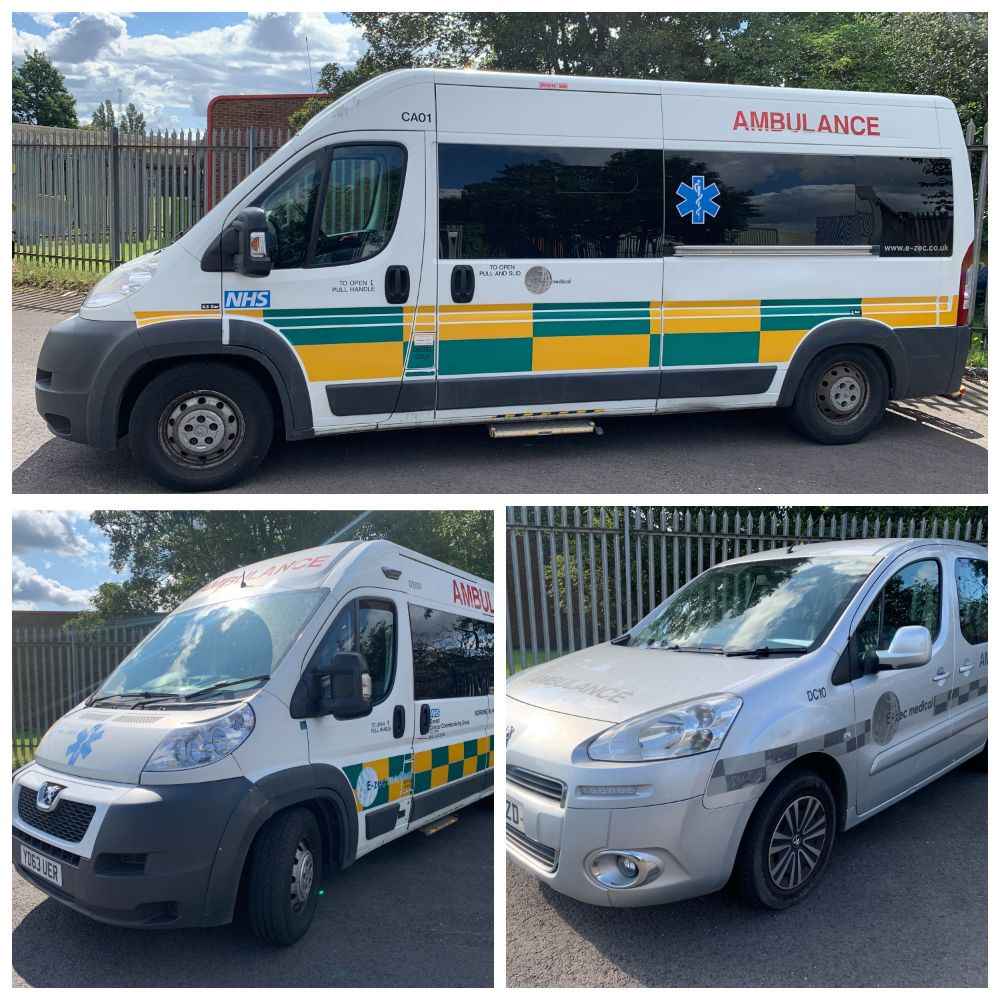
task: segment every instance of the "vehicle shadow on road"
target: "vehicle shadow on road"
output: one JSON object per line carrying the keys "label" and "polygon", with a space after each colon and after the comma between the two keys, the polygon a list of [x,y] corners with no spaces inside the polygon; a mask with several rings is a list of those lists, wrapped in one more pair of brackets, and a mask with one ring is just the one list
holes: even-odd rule
{"label": "vehicle shadow on road", "polygon": [[[297,987],[488,987],[493,985],[493,806],[492,797],[458,812],[456,823],[429,837],[416,831],[371,853],[325,884],[312,927],[301,941],[289,948],[273,948],[253,938],[241,923],[212,928],[175,930],[133,930],[99,924],[42,895],[14,874],[15,912],[30,908],[13,931],[12,956],[16,984],[38,987]],[[23,893],[33,894],[20,906]]]}
{"label": "vehicle shadow on road", "polygon": [[[492,440],[482,425],[439,427],[330,436],[299,443],[277,442],[258,472],[228,492],[266,493],[501,493],[606,490],[610,474],[618,491],[780,493],[974,493],[987,491],[987,450],[975,420],[959,411],[963,404],[941,401],[895,404],[872,435],[850,446],[822,446],[798,436],[780,411],[760,410],[601,419],[604,434]],[[13,473],[14,493],[142,493],[163,491],[134,464],[126,443],[110,454],[51,438],[40,445]]]}
{"label": "vehicle shadow on road", "polygon": [[[564,897],[528,878],[538,895],[519,909],[534,920],[537,908],[549,908],[532,928],[508,924],[508,984],[517,986],[632,985],[671,987],[752,986],[782,987],[917,986],[983,987],[987,984],[986,775],[961,768],[839,838],[824,878],[802,904],[782,912],[764,910],[744,901],[729,889],[706,897],[657,907],[622,909],[589,906]],[[549,956],[531,968],[526,955]]]}

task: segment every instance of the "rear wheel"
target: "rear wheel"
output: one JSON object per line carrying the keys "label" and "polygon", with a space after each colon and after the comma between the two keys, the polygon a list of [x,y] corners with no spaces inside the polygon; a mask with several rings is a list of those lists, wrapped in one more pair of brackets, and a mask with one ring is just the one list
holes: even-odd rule
{"label": "rear wheel", "polygon": [[736,886],[746,898],[772,909],[785,909],[797,903],[814,888],[826,866],[832,849],[837,823],[835,799],[826,781],[814,773],[802,770],[792,770],[779,776],[762,798],[749,823],[740,847],[735,870]]}
{"label": "rear wheel", "polygon": [[313,918],[318,897],[320,873],[322,869],[322,850],[319,827],[313,814],[306,808],[296,808],[272,818],[259,834],[250,857],[246,896],[247,914],[251,928],[256,936],[273,945],[292,945],[305,934]]}
{"label": "rear wheel", "polygon": [[869,348],[861,346],[833,347],[820,353],[808,366],[799,383],[789,417],[794,426],[805,435],[823,444],[845,444],[860,440],[876,427],[883,417],[889,397],[889,383],[885,368],[877,354]]}
{"label": "rear wheel", "polygon": [[129,419],[130,448],[139,465],[158,482],[173,489],[188,491],[222,489],[243,479],[258,467],[268,451],[274,435],[274,415],[270,399],[258,380],[241,369],[214,362],[199,362],[176,366],[154,377],[138,396]]}

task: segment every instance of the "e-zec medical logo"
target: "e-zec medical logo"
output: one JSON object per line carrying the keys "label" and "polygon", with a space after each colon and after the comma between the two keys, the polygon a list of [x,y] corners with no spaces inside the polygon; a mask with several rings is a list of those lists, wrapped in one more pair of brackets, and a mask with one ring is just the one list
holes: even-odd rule
{"label": "e-zec medical logo", "polygon": [[229,290],[224,292],[224,309],[257,309],[270,308],[270,290]]}

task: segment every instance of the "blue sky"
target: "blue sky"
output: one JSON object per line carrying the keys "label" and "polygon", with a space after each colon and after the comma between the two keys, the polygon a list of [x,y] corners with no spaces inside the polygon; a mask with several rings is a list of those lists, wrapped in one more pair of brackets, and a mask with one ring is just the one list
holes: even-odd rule
{"label": "blue sky", "polygon": [[327,61],[351,67],[366,47],[361,34],[343,14],[314,12],[196,13],[13,13],[12,48],[15,65],[23,59],[25,50],[42,49],[65,76],[67,87],[76,99],[78,117],[88,123],[93,110],[107,97],[117,106],[120,87],[123,106],[132,101],[144,113],[149,127],[175,129],[204,128],[208,101],[223,93],[310,93],[310,76],[305,44],[308,37],[314,81]]}
{"label": "blue sky", "polygon": [[59,511],[16,511],[13,515],[12,533],[13,549],[12,599],[14,610],[84,610],[90,606],[90,595],[100,583],[127,579],[128,574],[118,575],[108,565],[109,546],[106,536],[89,521],[89,512]]}

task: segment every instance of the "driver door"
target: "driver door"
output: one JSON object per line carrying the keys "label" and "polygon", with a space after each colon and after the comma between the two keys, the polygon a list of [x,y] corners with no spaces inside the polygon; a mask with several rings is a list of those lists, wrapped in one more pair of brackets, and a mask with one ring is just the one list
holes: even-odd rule
{"label": "driver door", "polygon": [[274,266],[266,278],[224,273],[222,301],[225,330],[234,318],[263,324],[290,342],[304,370],[308,383],[315,428],[365,427],[387,420],[397,406],[421,280],[424,237],[424,132],[343,133],[309,148],[254,197],[251,204],[264,210],[268,224],[268,251]]}

